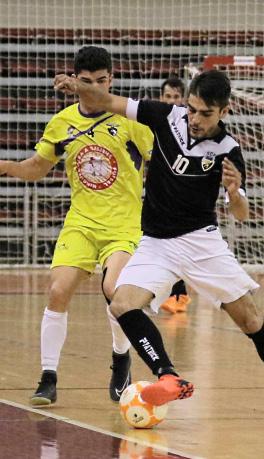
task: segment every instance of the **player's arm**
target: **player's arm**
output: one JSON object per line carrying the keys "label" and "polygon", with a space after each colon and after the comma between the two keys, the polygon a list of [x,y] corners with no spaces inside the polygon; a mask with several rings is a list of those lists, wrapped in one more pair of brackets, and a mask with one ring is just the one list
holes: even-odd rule
{"label": "player's arm", "polygon": [[16,161],[0,160],[0,175],[6,175],[22,179],[26,181],[36,181],[46,176],[53,167],[55,165],[51,162],[43,158],[40,155],[36,154],[28,159],[18,162]]}
{"label": "player's arm", "polygon": [[229,211],[233,214],[235,218],[241,221],[248,219],[249,215],[249,206],[247,198],[241,194],[241,182],[242,184],[241,174],[232,162],[226,158],[224,158],[223,163],[222,182],[228,194],[229,202]]}
{"label": "player's arm", "polygon": [[54,82],[54,89],[62,92],[67,95],[72,94],[76,94],[80,96],[85,103],[89,106],[94,106],[101,110],[102,110],[126,116],[126,111],[128,100],[127,98],[106,93],[99,88],[87,82],[85,82],[75,77],[71,77],[64,74],[60,74],[55,77]]}

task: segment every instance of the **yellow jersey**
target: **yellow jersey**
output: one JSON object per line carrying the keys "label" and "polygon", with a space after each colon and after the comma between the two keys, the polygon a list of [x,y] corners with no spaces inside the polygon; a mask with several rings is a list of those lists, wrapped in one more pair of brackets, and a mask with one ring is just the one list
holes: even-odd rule
{"label": "yellow jersey", "polygon": [[104,112],[93,115],[82,114],[78,103],[77,103],[66,108],[54,116],[47,125],[42,137],[36,146],[37,154],[55,164],[64,156],[67,175],[71,189],[71,205],[65,219],[64,226],[81,226],[118,233],[120,238],[128,240],[130,235],[140,235],[144,161],[150,159],[153,142],[153,135],[149,128],[137,122],[129,120],[119,115]]}

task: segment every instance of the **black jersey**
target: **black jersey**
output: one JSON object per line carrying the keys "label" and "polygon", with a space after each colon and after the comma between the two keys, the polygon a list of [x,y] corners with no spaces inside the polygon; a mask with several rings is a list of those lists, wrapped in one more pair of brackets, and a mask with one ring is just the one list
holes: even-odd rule
{"label": "black jersey", "polygon": [[222,173],[222,162],[225,156],[232,161],[242,176],[242,187],[245,191],[245,166],[239,145],[231,135],[226,132],[224,124],[220,121],[221,132],[213,138],[195,140],[190,138],[188,131],[187,107],[179,107],[156,101],[141,100],[138,104],[137,119],[141,123],[149,126],[153,132],[155,137],[152,155],[148,170],[146,182],[146,193],[143,206],[142,219],[142,227],[144,234],[159,238],[167,238],[176,237],[199,229],[209,225],[217,225],[217,219],[215,207],[221,183]]}

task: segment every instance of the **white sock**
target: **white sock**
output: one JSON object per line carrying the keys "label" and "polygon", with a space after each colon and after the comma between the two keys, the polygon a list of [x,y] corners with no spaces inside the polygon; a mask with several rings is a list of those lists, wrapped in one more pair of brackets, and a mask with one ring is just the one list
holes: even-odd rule
{"label": "white sock", "polygon": [[111,328],[112,332],[113,346],[114,353],[115,352],[119,354],[123,354],[127,352],[131,346],[131,344],[122,329],[115,317],[111,313],[109,305],[107,305],[107,313]]}
{"label": "white sock", "polygon": [[67,312],[61,313],[52,311],[45,307],[41,327],[41,360],[42,370],[50,370],[57,371],[60,355],[66,337],[67,329],[67,318],[68,314]]}

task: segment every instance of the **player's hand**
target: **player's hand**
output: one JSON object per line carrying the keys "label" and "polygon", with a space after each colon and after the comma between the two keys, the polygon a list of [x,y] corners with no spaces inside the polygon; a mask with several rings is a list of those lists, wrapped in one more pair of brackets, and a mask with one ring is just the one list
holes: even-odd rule
{"label": "player's hand", "polygon": [[55,76],[54,81],[54,89],[62,92],[67,95],[77,94],[77,80],[75,77],[69,76],[65,74],[59,74]]}
{"label": "player's hand", "polygon": [[226,189],[230,195],[238,191],[238,190],[241,186],[241,174],[232,162],[226,158],[224,158],[222,165],[223,169],[222,174],[222,181],[223,185]]}

